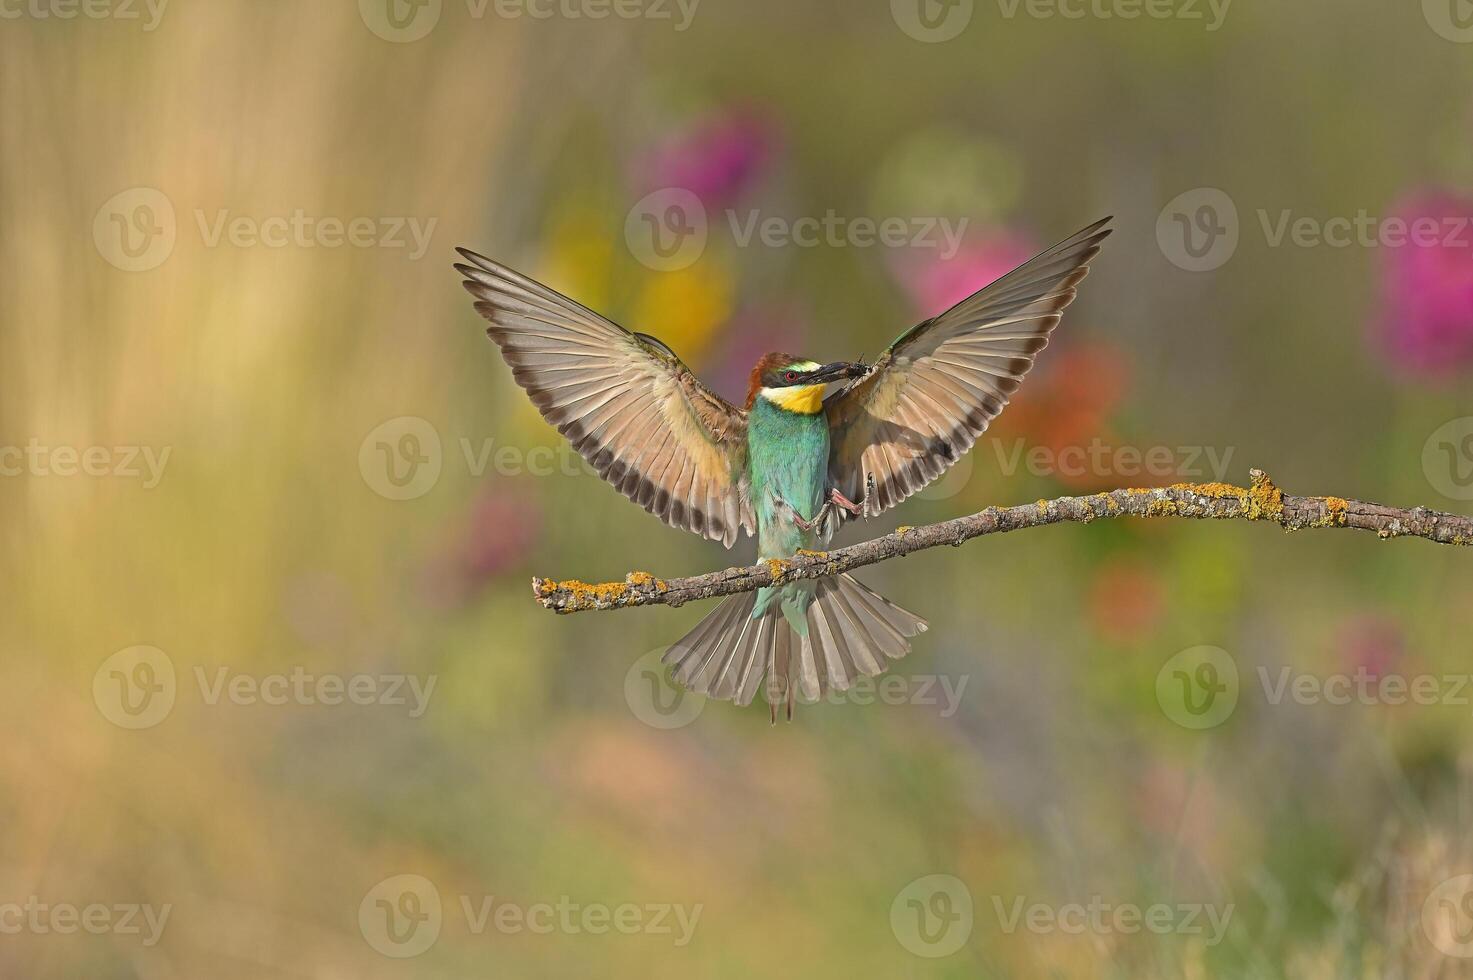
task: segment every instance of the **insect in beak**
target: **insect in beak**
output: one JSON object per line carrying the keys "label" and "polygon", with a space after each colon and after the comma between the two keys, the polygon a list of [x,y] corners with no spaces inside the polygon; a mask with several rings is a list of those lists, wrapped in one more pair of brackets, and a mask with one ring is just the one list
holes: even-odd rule
{"label": "insect in beak", "polygon": [[867,369],[863,364],[848,362],[835,362],[826,364],[810,373],[806,379],[811,383],[829,382],[856,378],[862,376]]}

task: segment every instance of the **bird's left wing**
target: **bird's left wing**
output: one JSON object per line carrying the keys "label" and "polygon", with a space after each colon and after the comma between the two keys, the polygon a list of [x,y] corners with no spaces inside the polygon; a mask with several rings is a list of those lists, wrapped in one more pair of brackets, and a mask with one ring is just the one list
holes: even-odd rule
{"label": "bird's left wing", "polygon": [[1049,337],[1109,231],[1107,217],[1079,231],[943,313],[908,330],[875,362],[868,374],[825,404],[831,428],[830,481],[853,501],[862,501],[864,516],[875,516],[926,486],[964,454],[1005,406]]}
{"label": "bird's left wing", "polygon": [[756,522],[745,493],[746,415],[706,388],[668,347],[652,337],[631,332],[553,290],[498,263],[463,248],[458,251],[469,263],[455,265],[478,310],[491,324],[487,332],[542,415],[562,433],[599,474],[629,498],[668,523],[732,546],[741,527],[752,533]]}

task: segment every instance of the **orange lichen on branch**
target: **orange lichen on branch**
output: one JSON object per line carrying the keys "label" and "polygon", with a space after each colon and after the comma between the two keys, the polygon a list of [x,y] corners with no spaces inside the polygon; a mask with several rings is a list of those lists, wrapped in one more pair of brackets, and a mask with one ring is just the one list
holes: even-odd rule
{"label": "orange lichen on branch", "polygon": [[762,559],[762,563],[767,567],[773,585],[781,584],[784,577],[794,564],[791,560],[776,558]]}
{"label": "orange lichen on branch", "polygon": [[609,609],[631,604],[631,597],[641,592],[666,593],[669,588],[668,583],[647,572],[634,571],[627,574],[624,582],[591,584],[576,580],[559,580],[533,578],[534,594],[541,603],[560,612],[572,612],[593,609]]}
{"label": "orange lichen on branch", "polygon": [[653,588],[657,591],[663,592],[669,590],[666,582],[649,573],[641,571],[632,571],[626,575],[626,582],[630,587],[647,588]]}

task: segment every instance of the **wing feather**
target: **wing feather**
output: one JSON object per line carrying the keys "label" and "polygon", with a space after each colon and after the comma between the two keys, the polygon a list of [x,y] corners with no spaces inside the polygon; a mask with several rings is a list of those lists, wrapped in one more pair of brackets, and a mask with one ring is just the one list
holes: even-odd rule
{"label": "wing feather", "polygon": [[[909,329],[876,361],[869,373],[825,405],[831,428],[830,481],[851,499],[862,502],[866,516],[875,516],[923,488],[969,450],[1017,389],[1070,302],[1109,230],[1107,217],[1079,231],[943,313]],[[865,494],[869,479],[874,479],[874,493]]]}
{"label": "wing feather", "polygon": [[745,499],[746,461],[746,415],[707,389],[663,342],[629,331],[540,283],[467,249],[458,250],[466,261],[456,265],[479,313],[490,323],[487,331],[536,408],[603,477],[627,497],[675,527],[688,529],[731,546],[742,528],[752,534],[756,521]]}

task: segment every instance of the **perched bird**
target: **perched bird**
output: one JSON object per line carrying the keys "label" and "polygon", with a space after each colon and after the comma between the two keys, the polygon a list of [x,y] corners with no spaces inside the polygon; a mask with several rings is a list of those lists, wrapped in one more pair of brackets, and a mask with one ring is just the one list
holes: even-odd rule
{"label": "perched bird", "polygon": [[[705,387],[668,346],[648,335],[630,332],[576,302],[492,260],[461,248],[466,263],[455,265],[517,381],[540,411],[605,479],[657,518],[731,546],[741,530],[757,535],[759,558],[787,558],[801,549],[821,550],[845,520],[882,514],[939,476],[972,446],[1023,380],[1109,233],[1107,218],[1088,226],[947,310],[907,330],[871,365],[843,361],[823,363],[787,353],[768,353],[753,367],[745,405],[738,409]],[[781,700],[790,719],[796,692],[808,701],[850,686],[859,675],[878,675],[910,649],[910,638],[928,628],[926,622],[843,574],[794,582],[728,597],[664,655],[679,683],[707,696],[749,705],[764,681],[773,718]]]}

